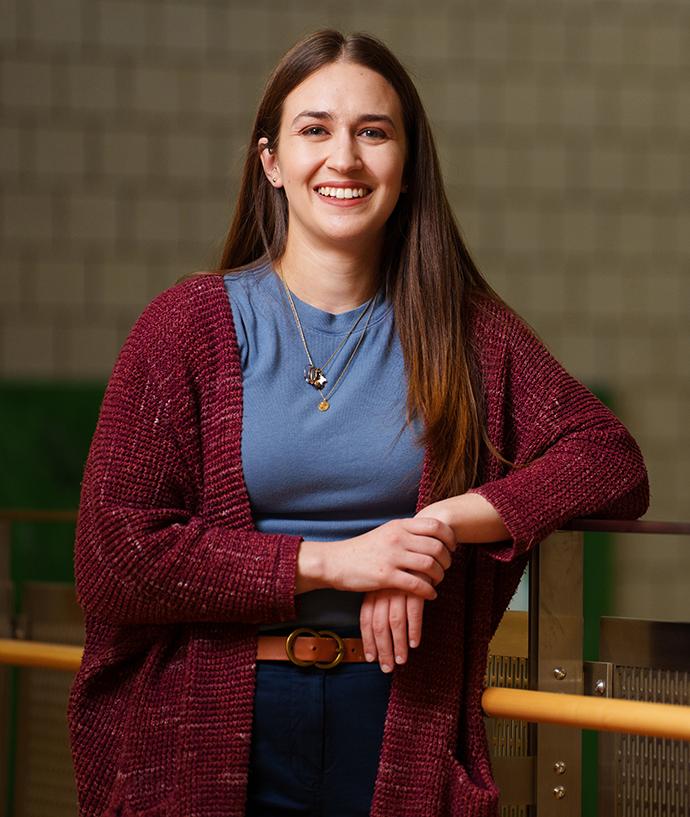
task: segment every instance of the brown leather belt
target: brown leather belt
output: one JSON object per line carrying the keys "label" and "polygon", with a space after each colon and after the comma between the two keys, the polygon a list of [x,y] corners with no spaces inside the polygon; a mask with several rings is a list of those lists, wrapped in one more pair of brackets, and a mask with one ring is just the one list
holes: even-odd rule
{"label": "brown leather belt", "polygon": [[315,630],[303,627],[294,630],[287,636],[258,635],[257,660],[288,660],[299,666],[315,666],[322,669],[335,667],[342,662],[365,662],[362,639],[343,637],[330,630]]}

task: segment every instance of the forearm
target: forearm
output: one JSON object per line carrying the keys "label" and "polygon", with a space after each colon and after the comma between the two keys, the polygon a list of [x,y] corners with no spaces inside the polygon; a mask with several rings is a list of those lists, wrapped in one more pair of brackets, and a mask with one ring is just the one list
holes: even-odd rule
{"label": "forearm", "polygon": [[467,543],[484,543],[502,541],[511,538],[499,514],[490,502],[480,495],[475,493],[467,493],[461,495],[450,497],[425,507],[416,515],[439,518],[451,527],[456,535],[457,541]]}
{"label": "forearm", "polygon": [[78,596],[85,612],[122,624],[157,624],[216,621],[254,622],[288,620],[294,616],[294,578],[300,537],[240,530],[205,524],[203,519],[181,509],[165,508],[140,508],[102,503],[95,498],[100,484],[87,473],[80,509],[75,548],[75,577]]}

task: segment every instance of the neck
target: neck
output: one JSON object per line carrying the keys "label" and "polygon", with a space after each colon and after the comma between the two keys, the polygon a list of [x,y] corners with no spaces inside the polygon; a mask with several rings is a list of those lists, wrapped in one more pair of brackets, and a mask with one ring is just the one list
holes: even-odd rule
{"label": "neck", "polygon": [[301,300],[319,309],[336,314],[357,308],[375,295],[380,285],[379,270],[379,247],[359,246],[356,250],[327,247],[315,247],[296,240],[291,241],[289,234],[286,249],[281,258],[275,262],[276,271],[281,274],[292,293]]}

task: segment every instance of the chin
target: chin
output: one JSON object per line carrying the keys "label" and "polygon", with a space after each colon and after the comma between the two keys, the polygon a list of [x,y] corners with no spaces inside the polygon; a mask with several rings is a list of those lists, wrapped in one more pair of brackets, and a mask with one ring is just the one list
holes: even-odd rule
{"label": "chin", "polygon": [[358,246],[372,241],[376,234],[376,231],[348,231],[328,230],[322,232],[322,239],[329,243],[341,246],[353,245]]}
{"label": "chin", "polygon": [[381,224],[368,222],[362,222],[355,224],[350,220],[345,217],[321,223],[319,226],[323,236],[331,240],[340,241],[364,241],[371,240],[383,230],[385,223]]}

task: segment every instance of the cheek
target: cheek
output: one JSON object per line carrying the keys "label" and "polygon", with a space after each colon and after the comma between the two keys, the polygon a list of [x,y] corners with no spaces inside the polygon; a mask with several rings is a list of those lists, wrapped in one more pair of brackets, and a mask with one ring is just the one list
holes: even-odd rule
{"label": "cheek", "polygon": [[284,162],[281,168],[284,178],[297,182],[303,181],[316,171],[320,166],[322,160],[317,151],[306,146],[302,146],[292,150],[289,159]]}
{"label": "cheek", "polygon": [[400,154],[396,153],[391,155],[376,157],[375,163],[372,167],[379,178],[389,184],[398,184],[402,177],[404,169],[404,159]]}

